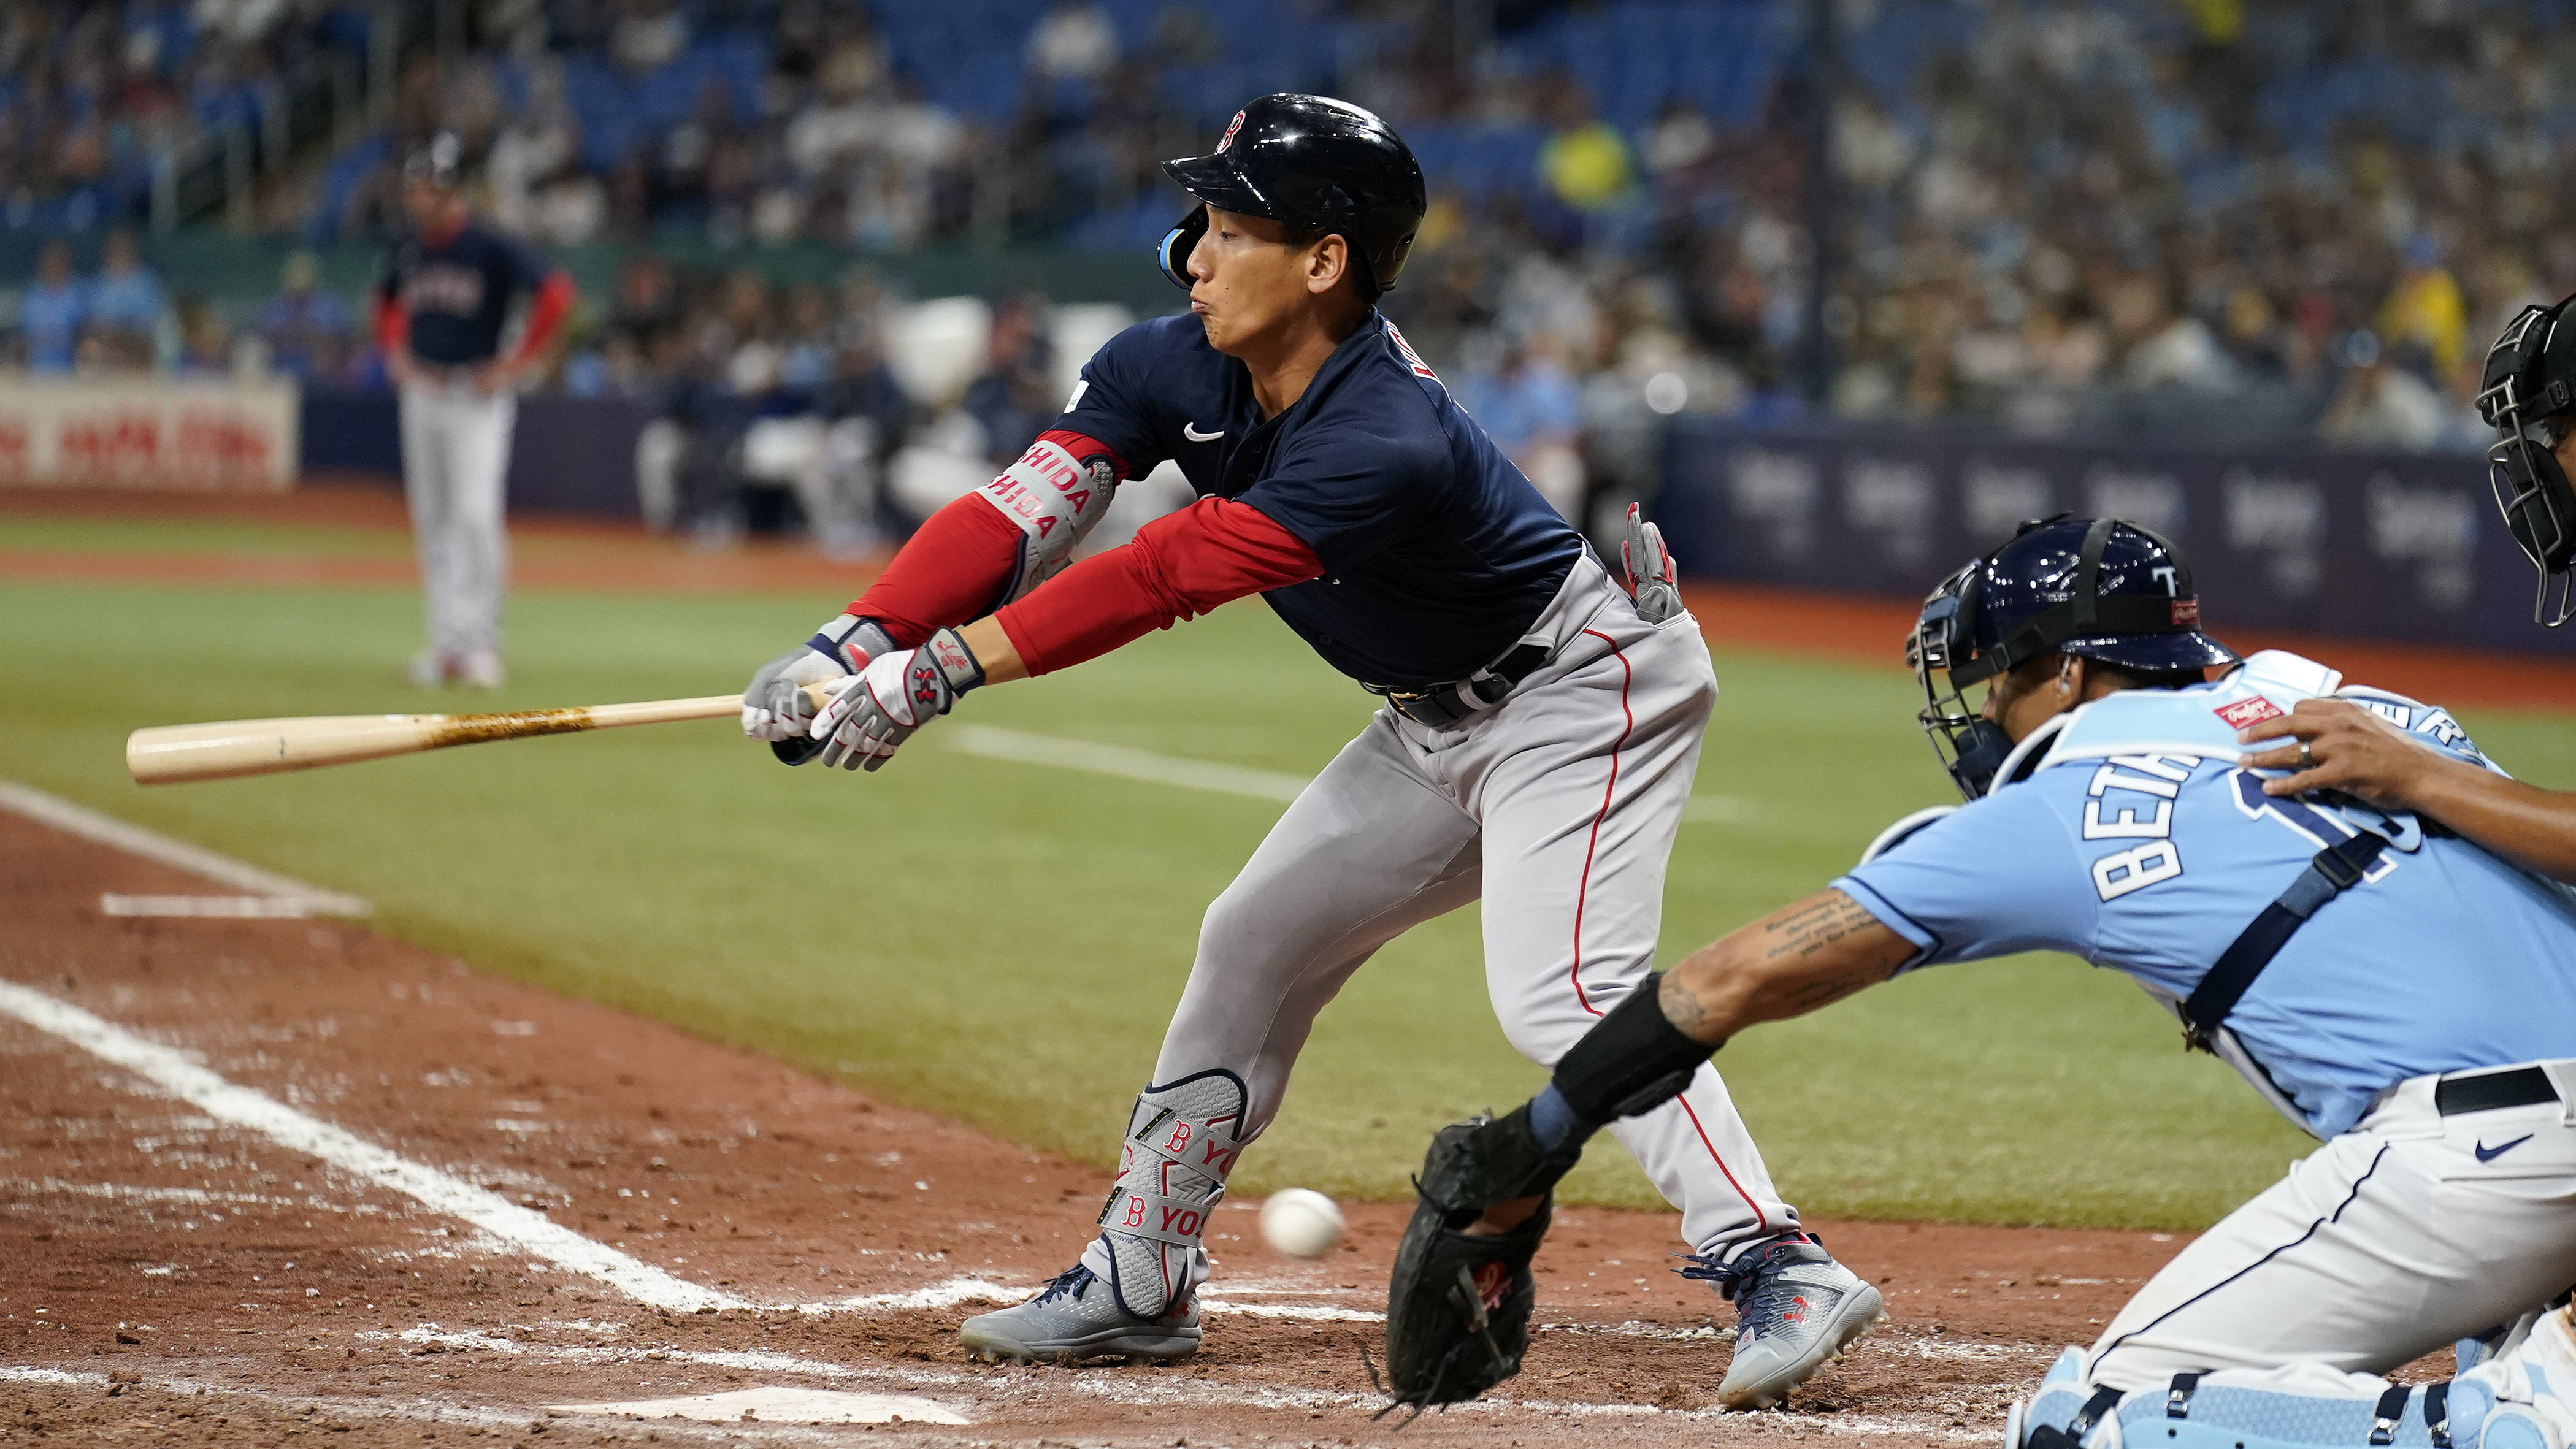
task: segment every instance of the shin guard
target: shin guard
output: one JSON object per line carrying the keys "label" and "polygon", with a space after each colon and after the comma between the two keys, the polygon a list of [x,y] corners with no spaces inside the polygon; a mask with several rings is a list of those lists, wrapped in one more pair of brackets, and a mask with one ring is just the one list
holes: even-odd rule
{"label": "shin guard", "polygon": [[1212,1069],[1147,1089],[1135,1102],[1123,1145],[1120,1171],[1099,1219],[1104,1233],[1084,1257],[1101,1256],[1106,1263],[1092,1263],[1094,1274],[1108,1280],[1122,1308],[1141,1319],[1159,1318],[1184,1301],[1208,1270],[1204,1241],[1210,1218],[1224,1195],[1226,1179],[1240,1150],[1248,1092],[1240,1078],[1228,1070]]}

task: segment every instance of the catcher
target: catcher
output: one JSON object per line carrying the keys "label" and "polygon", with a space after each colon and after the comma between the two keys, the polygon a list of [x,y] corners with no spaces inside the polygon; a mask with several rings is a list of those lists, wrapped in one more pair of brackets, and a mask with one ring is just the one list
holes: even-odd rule
{"label": "catcher", "polygon": [[[2422,749],[2491,769],[2447,711],[2369,689],[2286,653],[2260,653],[2215,684],[2201,676],[2236,657],[2200,630],[2189,569],[2155,534],[2112,519],[2040,523],[1950,578],[1927,600],[1909,650],[1926,702],[1921,721],[1968,803],[1902,820],[1832,887],[1710,945],[1628,997],[1557,1062],[1549,1088],[1505,1118],[1445,1128],[1434,1142],[1391,1289],[1387,1351],[1401,1403],[1441,1403],[1473,1395],[1518,1367],[1532,1294],[1528,1264],[1546,1224],[1549,1191],[1599,1125],[1654,1106],[1745,1027],[1806,1013],[1912,968],[2055,949],[2128,974],[2181,1019],[2189,1044],[2223,1059],[2322,1146],[2188,1247],[2142,1288],[2089,1349],[2069,1348],[2007,1426],[2007,1449],[2113,1449],[2133,1437],[2180,1449],[2286,1449],[2291,1444],[2562,1449],[2576,1433],[2576,1344],[2564,1311],[2547,1312],[2458,1380],[2413,1390],[2379,1375],[2539,1307],[2576,1278],[2576,1109],[2576,898],[2431,820],[2337,796],[2267,794],[2276,770],[2241,756],[2237,730],[2327,697],[2367,706]],[[1964,691],[1989,685],[1982,711],[1970,712]]]}

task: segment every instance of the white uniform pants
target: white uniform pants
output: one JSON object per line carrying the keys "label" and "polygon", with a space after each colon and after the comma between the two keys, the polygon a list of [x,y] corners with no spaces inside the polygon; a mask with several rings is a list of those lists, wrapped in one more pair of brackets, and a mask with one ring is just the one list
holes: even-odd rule
{"label": "white uniform pants", "polygon": [[[1151,1080],[1166,1083],[1211,1067],[1233,1070],[1249,1088],[1247,1136],[1271,1122],[1316,1014],[1378,948],[1412,926],[1482,898],[1488,996],[1510,1042],[1533,1061],[1549,1066],[1651,969],[1667,866],[1717,689],[1706,648],[1690,616],[1647,626],[1588,552],[1535,629],[1553,640],[1557,654],[1492,712],[1458,732],[1436,732],[1384,710],[1293,803],[1206,917],[1195,962]],[[1611,1129],[1667,1198],[1683,1209],[1685,1240],[1706,1252],[1795,1226],[1714,1068],[1704,1066],[1680,1100]]]}
{"label": "white uniform pants", "polygon": [[[2386,1385],[2375,1376],[2535,1309],[2576,1282],[2576,1108],[2564,1102],[2440,1116],[2434,1108],[2434,1076],[2404,1081],[2362,1122],[2293,1165],[2287,1178],[2253,1198],[2185,1249],[2116,1316],[2090,1353],[2089,1383],[2128,1390],[2163,1389],[2180,1371],[2263,1370],[2277,1374],[2286,1390],[2318,1397],[2319,1371],[2340,1371],[2353,1398],[2372,1398]],[[2576,1102],[2576,1061],[2547,1064],[2562,1095]]]}
{"label": "white uniform pants", "polygon": [[403,389],[400,400],[400,428],[405,482],[425,594],[428,636],[432,648],[452,658],[498,649],[509,558],[504,523],[504,483],[515,416],[515,394],[484,395],[459,380],[451,384],[421,381]]}

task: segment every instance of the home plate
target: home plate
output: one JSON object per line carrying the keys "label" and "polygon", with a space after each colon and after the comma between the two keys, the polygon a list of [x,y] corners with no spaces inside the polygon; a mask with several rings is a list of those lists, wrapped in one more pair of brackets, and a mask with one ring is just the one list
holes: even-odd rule
{"label": "home plate", "polygon": [[718,1394],[623,1402],[553,1405],[552,1410],[570,1414],[629,1415],[641,1418],[684,1418],[701,1421],[827,1424],[904,1422],[961,1425],[972,1422],[935,1402],[921,1397],[779,1387],[766,1387]]}

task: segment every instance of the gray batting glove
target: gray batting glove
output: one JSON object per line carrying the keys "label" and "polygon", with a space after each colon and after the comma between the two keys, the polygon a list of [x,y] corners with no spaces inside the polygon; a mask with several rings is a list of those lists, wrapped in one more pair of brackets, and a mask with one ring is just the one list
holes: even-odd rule
{"label": "gray batting glove", "polygon": [[742,729],[749,738],[774,742],[805,738],[817,712],[803,687],[855,675],[874,658],[899,650],[877,621],[843,614],[828,622],[804,643],[762,665],[744,690]]}
{"label": "gray batting glove", "polygon": [[879,656],[855,676],[825,683],[833,697],[812,722],[808,737],[827,742],[820,758],[825,767],[879,769],[903,743],[932,719],[949,712],[959,695],[983,683],[983,669],[954,629],[940,629],[920,648],[907,654],[899,650]]}
{"label": "gray batting glove", "polygon": [[1642,519],[1641,506],[1632,502],[1627,512],[1625,535],[1621,543],[1621,559],[1638,615],[1650,624],[1660,624],[1686,611],[1677,586],[1675,567],[1657,526]]}

